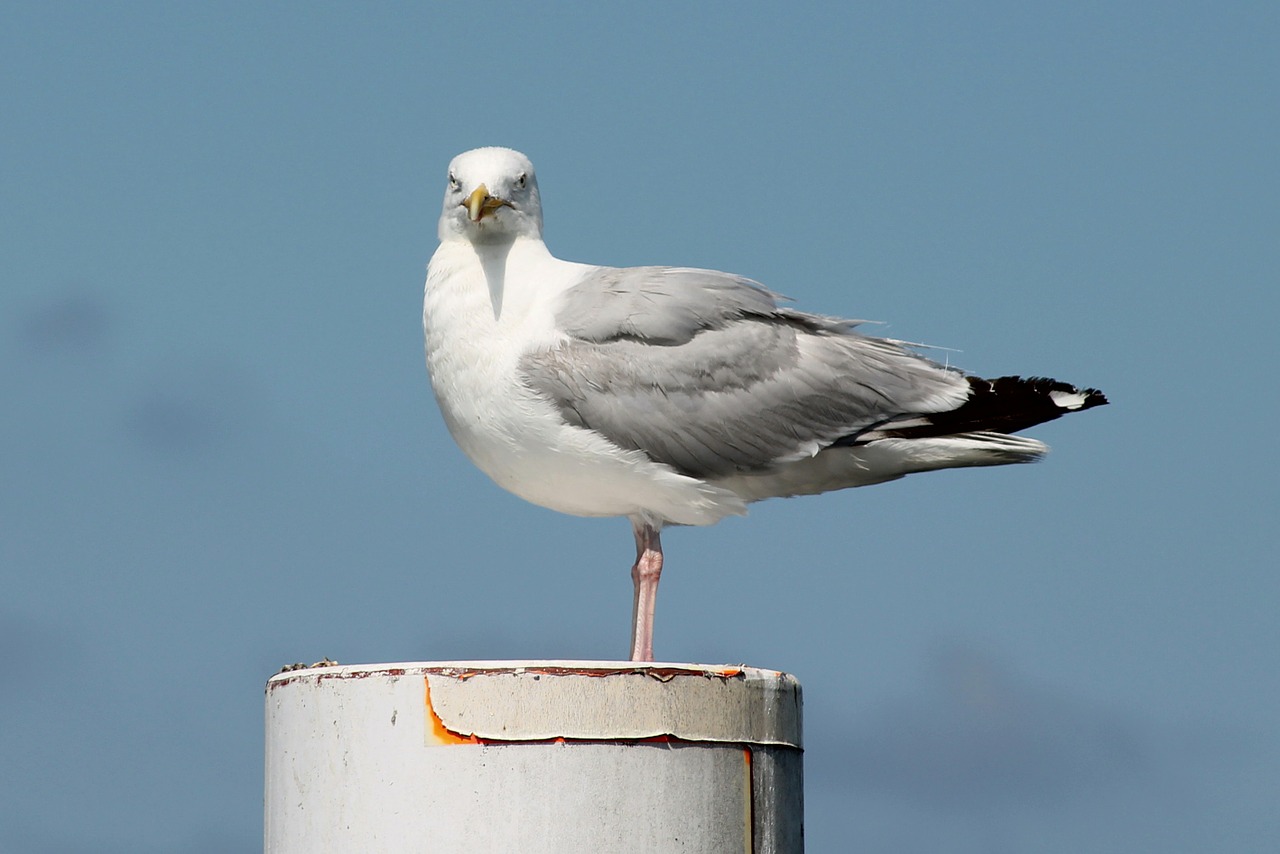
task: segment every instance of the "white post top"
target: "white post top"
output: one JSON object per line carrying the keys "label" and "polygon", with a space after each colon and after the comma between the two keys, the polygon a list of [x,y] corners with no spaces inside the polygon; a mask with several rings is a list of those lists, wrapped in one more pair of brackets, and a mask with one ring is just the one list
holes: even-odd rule
{"label": "white post top", "polygon": [[284,672],[270,679],[266,688],[265,851],[269,854],[510,854],[618,854],[680,850],[712,854],[799,854],[803,849],[803,814],[800,686],[788,674],[742,666],[580,661],[457,661],[314,667]]}
{"label": "white post top", "polygon": [[316,667],[279,673],[267,682],[268,700],[283,688],[306,685],[323,692],[325,684],[351,680],[398,681],[422,679],[421,691],[429,729],[428,740],[441,744],[470,742],[495,744],[544,741],[552,739],[613,740],[675,739],[682,741],[801,747],[801,693],[798,681],[787,673],[745,666],[639,662],[530,660],[425,662]]}

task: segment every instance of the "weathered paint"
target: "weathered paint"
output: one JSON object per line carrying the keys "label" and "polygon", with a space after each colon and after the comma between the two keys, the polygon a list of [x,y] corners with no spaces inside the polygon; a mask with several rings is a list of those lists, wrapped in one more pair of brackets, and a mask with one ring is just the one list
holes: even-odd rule
{"label": "weathered paint", "polygon": [[802,850],[799,686],[786,674],[749,668],[590,662],[466,662],[326,668],[280,674],[267,685],[266,851],[285,853],[320,851],[351,852],[514,851],[566,854],[603,851],[794,852]]}
{"label": "weathered paint", "polygon": [[[423,671],[432,705],[430,713],[449,734],[491,743],[546,740],[558,737],[583,740],[656,738],[664,736],[689,741],[800,745],[799,693],[793,676],[759,669],[664,665],[617,666],[496,663],[482,668],[431,667]],[[529,703],[529,685],[547,677],[537,690],[538,703]],[[679,691],[668,687],[679,680]]]}
{"label": "weathered paint", "polygon": [[424,703],[427,722],[427,736],[426,740],[428,744],[477,744],[481,741],[475,735],[465,736],[448,729],[435,711],[431,700],[430,679],[424,676]]}

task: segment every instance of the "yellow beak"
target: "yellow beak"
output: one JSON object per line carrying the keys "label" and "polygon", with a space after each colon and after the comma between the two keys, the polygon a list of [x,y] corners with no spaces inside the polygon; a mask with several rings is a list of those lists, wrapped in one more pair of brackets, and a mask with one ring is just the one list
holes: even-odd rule
{"label": "yellow beak", "polygon": [[471,222],[478,222],[486,216],[503,206],[511,206],[510,202],[500,198],[490,196],[486,185],[482,183],[467,198],[461,205],[466,208]]}

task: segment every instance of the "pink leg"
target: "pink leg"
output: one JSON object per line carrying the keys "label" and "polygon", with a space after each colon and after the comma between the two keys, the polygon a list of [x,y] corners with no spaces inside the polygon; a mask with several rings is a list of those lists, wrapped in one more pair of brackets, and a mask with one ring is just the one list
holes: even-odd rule
{"label": "pink leg", "polygon": [[633,522],[638,556],[632,570],[634,589],[631,661],[653,661],[653,631],[657,589],[663,565],[663,556],[660,540],[660,529],[640,522]]}

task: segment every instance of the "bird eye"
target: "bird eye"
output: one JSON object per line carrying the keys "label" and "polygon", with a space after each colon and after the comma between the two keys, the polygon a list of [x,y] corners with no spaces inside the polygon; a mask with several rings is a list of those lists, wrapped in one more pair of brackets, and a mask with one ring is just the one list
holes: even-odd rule
{"label": "bird eye", "polygon": [[526,185],[527,174],[522,172],[518,177],[515,182],[515,187],[518,189],[524,189]]}
{"label": "bird eye", "polygon": [[453,173],[449,173],[448,178],[449,189],[456,191],[460,189],[461,187],[460,183],[457,179]]}

